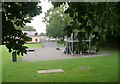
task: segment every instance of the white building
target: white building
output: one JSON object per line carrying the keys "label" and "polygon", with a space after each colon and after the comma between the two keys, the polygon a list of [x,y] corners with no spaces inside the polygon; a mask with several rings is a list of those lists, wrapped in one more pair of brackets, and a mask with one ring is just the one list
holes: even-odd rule
{"label": "white building", "polygon": [[27,43],[39,43],[41,41],[40,38],[40,37],[36,31],[24,31],[22,32],[28,36],[29,37],[33,39]]}

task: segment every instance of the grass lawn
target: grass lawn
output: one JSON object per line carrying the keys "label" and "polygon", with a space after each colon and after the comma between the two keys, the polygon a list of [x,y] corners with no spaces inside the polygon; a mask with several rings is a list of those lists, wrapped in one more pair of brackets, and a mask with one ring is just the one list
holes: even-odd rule
{"label": "grass lawn", "polygon": [[[2,47],[2,78],[3,82],[117,82],[118,80],[118,55],[119,54],[115,53],[110,56],[106,56],[91,58],[78,58],[70,59],[60,60],[48,61],[30,62],[22,62],[20,58],[22,57],[18,57],[19,61],[18,59],[19,62],[15,63],[11,62],[11,54],[7,52],[6,48],[3,45]],[[64,73],[60,73],[46,74],[37,74],[37,70],[40,69],[58,69],[60,68],[64,70]],[[31,45],[33,44],[29,45],[29,46],[33,46],[35,44]]]}
{"label": "grass lawn", "polygon": [[27,46],[29,48],[39,48],[43,46],[43,44],[41,43],[31,43],[33,44],[29,43],[31,44],[25,44],[25,46]]}
{"label": "grass lawn", "polygon": [[2,83],[2,52],[1,54],[2,50],[2,47],[0,47],[0,84]]}

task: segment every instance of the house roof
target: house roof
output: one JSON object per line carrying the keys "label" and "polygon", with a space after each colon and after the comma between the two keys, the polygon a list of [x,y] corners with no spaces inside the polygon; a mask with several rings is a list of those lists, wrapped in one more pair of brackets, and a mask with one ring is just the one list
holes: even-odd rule
{"label": "house roof", "polygon": [[35,31],[23,31],[23,33],[27,33],[28,36],[35,36],[36,33],[39,34]]}

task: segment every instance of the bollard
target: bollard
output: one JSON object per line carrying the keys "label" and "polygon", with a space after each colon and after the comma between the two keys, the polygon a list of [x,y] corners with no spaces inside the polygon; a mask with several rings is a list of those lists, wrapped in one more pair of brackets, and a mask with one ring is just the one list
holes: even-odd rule
{"label": "bollard", "polygon": [[12,55],[12,62],[17,62],[17,57],[16,52],[13,52]]}

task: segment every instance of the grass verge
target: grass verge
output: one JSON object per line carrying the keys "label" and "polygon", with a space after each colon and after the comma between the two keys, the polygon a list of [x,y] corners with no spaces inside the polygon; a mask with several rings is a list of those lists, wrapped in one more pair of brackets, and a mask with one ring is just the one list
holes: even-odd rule
{"label": "grass verge", "polygon": [[[11,62],[11,54],[7,52],[7,50],[3,45],[2,48],[2,76],[3,82],[117,82],[118,80],[118,55],[119,54],[115,53],[110,56],[106,56],[91,58],[78,58],[70,59],[60,60],[48,61],[30,62],[23,62],[19,59],[22,57],[18,57],[18,62],[16,63]],[[59,68],[64,70],[64,73],[45,74],[38,74],[37,71],[39,69],[59,69]]]}

